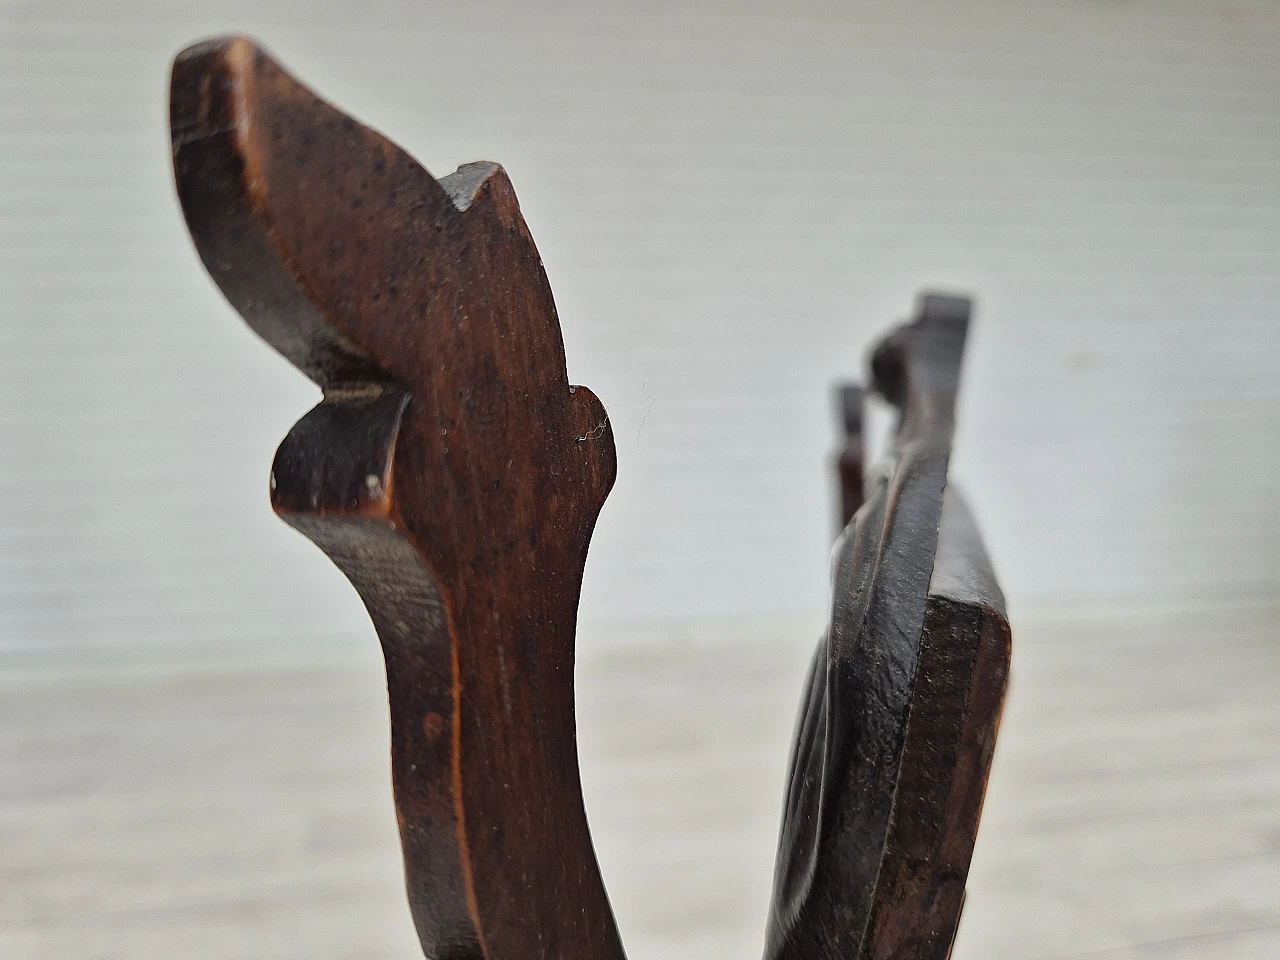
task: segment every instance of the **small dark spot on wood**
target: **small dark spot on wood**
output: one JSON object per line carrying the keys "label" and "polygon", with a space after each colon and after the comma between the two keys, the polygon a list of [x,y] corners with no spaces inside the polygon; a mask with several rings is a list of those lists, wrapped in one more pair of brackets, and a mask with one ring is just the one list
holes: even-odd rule
{"label": "small dark spot on wood", "polygon": [[423,720],[423,730],[428,740],[433,742],[439,739],[444,732],[446,726],[444,717],[437,712],[432,711],[427,713]]}

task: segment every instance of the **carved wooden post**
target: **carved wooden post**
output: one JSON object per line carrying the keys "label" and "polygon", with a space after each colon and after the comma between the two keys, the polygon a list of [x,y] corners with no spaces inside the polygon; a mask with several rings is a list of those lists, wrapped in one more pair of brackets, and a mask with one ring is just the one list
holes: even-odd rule
{"label": "carved wooden post", "polygon": [[509,180],[498,164],[471,164],[437,181],[402,150],[320,99],[244,38],[201,43],[176,58],[172,81],[170,122],[180,202],[202,260],[231,303],[260,335],[321,387],[325,397],[282,442],[271,476],[272,503],[282,518],[317,543],[351,579],[370,612],[385,653],[391,709],[393,777],[412,915],[429,958],[621,958],[622,950],[590,842],[578,779],[573,696],[574,633],[582,572],[593,525],[615,478],[615,452],[608,418],[592,391],[570,385],[552,293]]}
{"label": "carved wooden post", "polygon": [[[391,710],[392,772],[410,905],[424,952],[434,960],[621,960],[623,952],[592,848],[579,784],[573,697],[574,634],[582,572],[593,526],[615,476],[610,420],[592,392],[570,384],[551,290],[507,176],[497,164],[472,163],[438,181],[395,145],[321,100],[243,37],[194,45],[175,60],[171,94],[172,154],[181,205],[201,259],[230,302],[261,336],[321,387],[325,398],[285,437],[271,471],[271,501],[282,519],[317,543],[347,575],[365,602],[385,653]],[[854,514],[838,550],[830,630],[818,650],[798,730],[777,864],[766,960],[937,960],[945,956],[958,918],[1006,677],[1009,635],[1003,604],[971,519],[946,481],[961,350],[968,316],[967,301],[930,296],[918,321],[893,335],[872,359],[875,388],[903,410],[890,459],[871,480],[869,497],[845,491]]]}
{"label": "carved wooden post", "polygon": [[892,333],[872,355],[873,387],[902,411],[888,460],[871,479],[869,494],[836,547],[831,624],[816,653],[796,735],[776,868],[765,960],[809,960],[818,956],[876,960],[945,960],[955,935],[1006,683],[1010,638],[1003,600],[971,517],[960,496],[946,485],[961,357],[969,316],[969,302],[958,298],[927,296],[917,321]]}

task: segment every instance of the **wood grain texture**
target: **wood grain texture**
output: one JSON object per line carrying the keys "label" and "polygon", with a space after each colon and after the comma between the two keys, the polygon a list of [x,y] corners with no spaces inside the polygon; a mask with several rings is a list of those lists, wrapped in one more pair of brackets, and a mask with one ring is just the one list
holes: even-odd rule
{"label": "wood grain texture", "polygon": [[902,411],[888,459],[873,472],[870,494],[836,545],[831,624],[815,655],[798,723],[777,860],[766,950],[769,960],[846,957],[868,960],[945,960],[955,936],[1006,684],[1010,650],[1004,603],[974,523],[960,497],[946,487],[961,359],[971,306],[964,298],[924,296],[918,320],[893,332],[871,355],[876,390]]}
{"label": "wood grain texture", "polygon": [[497,164],[471,164],[438,181],[395,145],[325,103],[243,37],[198,44],[179,55],[172,70],[171,123],[178,196],[201,258],[224,293],[253,329],[324,390],[324,400],[294,428],[279,449],[271,477],[272,503],[279,515],[321,547],[354,583],[372,617],[384,650],[391,707],[392,773],[411,907],[426,956],[448,960],[482,957],[618,958],[622,951],[590,842],[578,780],[573,695],[574,631],[590,532],[615,476],[615,455],[608,417],[590,390],[569,385],[558,320],[544,271],[506,175]]}
{"label": "wood grain texture", "polygon": [[907,715],[891,825],[886,835],[884,856],[877,882],[877,902],[869,922],[867,956],[889,960],[939,960],[950,955],[965,898],[965,888],[993,757],[1010,665],[1010,631],[1003,600],[971,514],[959,494],[949,487],[944,493],[937,551],[918,656],[912,701]]}
{"label": "wood grain texture", "polygon": [[[193,37],[247,30],[363,121],[390,133],[437,175],[482,157],[504,161],[551,277],[573,376],[607,399],[622,471],[595,535],[583,593],[581,646],[670,621],[730,623],[742,616],[825,624],[831,527],[829,384],[857,372],[864,348],[925,282],[982,292],[982,322],[970,344],[953,476],[964,483],[1007,591],[1023,615],[1174,604],[1268,603],[1280,596],[1280,400],[1274,387],[1280,293],[1280,5],[1259,0],[1128,0],[1124,3],[756,2],[750,4],[485,2],[481,10],[439,0],[380,0],[376,11],[335,0],[168,0],[8,0],[0,17],[4,231],[0,231],[0,339],[0,540],[0,650],[70,658],[128,656],[130,646],[238,649],[264,644],[352,656],[368,639],[363,605],[324,556],[282,524],[263,522],[262,462],[318,392],[249,338],[197,268],[170,192],[165,76],[174,52]],[[1224,468],[1243,496],[1221,497]]]}

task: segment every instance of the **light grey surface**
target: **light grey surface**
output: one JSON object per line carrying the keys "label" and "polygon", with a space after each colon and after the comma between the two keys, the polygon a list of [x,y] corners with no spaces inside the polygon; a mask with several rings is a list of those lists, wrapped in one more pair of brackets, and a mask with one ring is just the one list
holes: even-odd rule
{"label": "light grey surface", "polygon": [[[419,957],[404,902],[387,764],[385,696],[373,649],[359,662],[154,671],[0,672],[0,956],[8,960],[408,960]],[[1212,618],[1192,615],[1020,624],[1016,630],[1013,675],[954,960],[1271,960],[1280,955],[1280,646],[1274,610]],[[582,762],[589,813],[607,883],[630,956],[636,960],[746,960],[760,955],[787,746],[810,644],[797,638],[769,642],[653,635],[631,648],[586,657],[578,669]]]}
{"label": "light grey surface", "polygon": [[183,44],[217,31],[250,30],[328,97],[405,145],[439,175],[480,157],[507,165],[551,277],[563,318],[571,378],[595,388],[614,418],[621,468],[589,561],[582,613],[592,624],[778,617],[821,623],[830,525],[831,380],[858,370],[864,346],[928,283],[980,296],[965,379],[955,473],[966,485],[1015,611],[1275,600],[1280,582],[1280,379],[1280,5],[1264,0],[905,3],[521,3],[0,0],[0,649],[109,653],[123,644],[355,646],[368,630],[356,597],[317,551],[268,515],[265,477],[274,447],[316,392],[245,329],[203,275],[172,198],[164,105],[168,60]]}

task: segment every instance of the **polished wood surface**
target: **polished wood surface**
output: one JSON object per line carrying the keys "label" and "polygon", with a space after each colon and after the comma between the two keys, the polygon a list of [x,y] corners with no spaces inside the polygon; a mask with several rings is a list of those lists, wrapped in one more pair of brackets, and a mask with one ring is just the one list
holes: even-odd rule
{"label": "polished wood surface", "polygon": [[[577,762],[573,675],[577,605],[590,535],[617,468],[608,417],[590,390],[569,384],[557,315],[545,273],[504,171],[494,163],[472,163],[438,182],[401,149],[311,93],[247,38],[230,36],[192,46],[174,61],[170,108],[174,168],[182,210],[204,266],[249,326],[324,390],[324,398],[281,443],[269,481],[275,512],[323,549],[361,594],[383,647],[391,709],[392,776],[411,910],[424,952],[430,960],[542,957],[618,960],[624,955],[586,823]],[[944,499],[969,302],[927,294],[916,321],[893,332],[871,356],[872,386],[902,414],[890,450],[838,544],[831,626],[819,647],[801,711],[779,846],[765,957],[787,960],[842,956],[879,960],[942,960],[954,936],[992,753],[1010,651],[1003,601],[972,519],[954,491]],[[846,432],[860,436],[860,417],[846,412]],[[845,478],[845,508],[856,498]]]}
{"label": "polished wood surface", "polygon": [[206,268],[249,325],[324,390],[324,400],[297,424],[279,448],[271,475],[272,503],[279,515],[322,548],[354,583],[371,615],[385,654],[392,721],[393,777],[411,907],[426,956],[443,960],[482,957],[618,958],[623,952],[591,847],[578,778],[573,697],[574,634],[583,567],[593,526],[615,477],[615,453],[608,416],[589,389],[570,385],[551,288],[506,174],[496,163],[473,163],[438,181],[398,147],[316,97],[249,40],[236,37],[202,43],[179,54],[172,71],[171,120],[175,174],[184,216]]}

